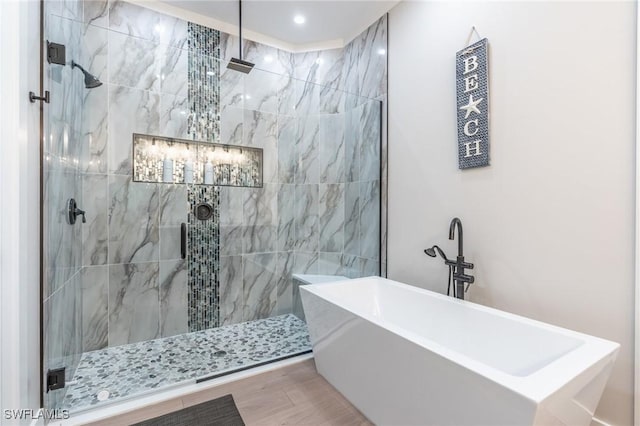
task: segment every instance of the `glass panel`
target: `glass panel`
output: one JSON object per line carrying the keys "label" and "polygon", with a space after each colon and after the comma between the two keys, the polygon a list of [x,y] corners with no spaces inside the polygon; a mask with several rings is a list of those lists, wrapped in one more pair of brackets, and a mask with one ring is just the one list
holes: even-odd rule
{"label": "glass panel", "polygon": [[[67,66],[43,63],[52,102],[46,109],[45,180],[45,257],[47,292],[45,301],[45,370],[66,367],[67,387],[46,393],[47,407],[76,411],[303,353],[311,349],[297,287],[311,281],[380,274],[380,103],[346,92],[331,63],[332,52],[324,54],[324,62],[306,55],[293,67],[294,55],[247,41],[247,59],[258,64],[248,75],[226,68],[227,62],[237,47],[234,37],[124,2],[107,12],[118,15],[109,19],[86,3],[82,14],[72,13],[75,2],[46,2],[46,39],[66,45]],[[261,152],[262,174],[259,187],[221,186],[223,177],[206,186],[205,167],[194,167],[193,185],[159,184],[164,180],[156,159],[145,179],[134,173],[133,134],[158,136],[177,143],[197,141],[198,151],[227,146],[243,146],[243,152]],[[86,213],[86,223],[67,224],[67,202],[72,197]],[[84,72],[71,66],[72,59],[104,84],[87,89]],[[184,183],[184,165],[174,163],[170,181]]]}

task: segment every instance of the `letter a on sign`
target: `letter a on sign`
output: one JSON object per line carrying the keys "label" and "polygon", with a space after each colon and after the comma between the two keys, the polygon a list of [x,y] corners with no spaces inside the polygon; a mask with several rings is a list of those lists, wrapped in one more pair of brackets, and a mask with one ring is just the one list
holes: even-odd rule
{"label": "letter a on sign", "polygon": [[458,157],[460,169],[489,166],[489,98],[488,75],[488,42],[485,38],[456,53],[456,81],[457,103]]}

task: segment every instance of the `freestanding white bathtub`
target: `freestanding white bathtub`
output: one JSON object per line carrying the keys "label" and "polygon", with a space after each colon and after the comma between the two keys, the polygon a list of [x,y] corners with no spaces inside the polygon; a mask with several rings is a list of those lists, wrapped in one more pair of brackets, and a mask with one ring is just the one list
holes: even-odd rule
{"label": "freestanding white bathtub", "polygon": [[378,277],[372,277],[319,285],[309,285],[300,287],[318,372],[323,376],[375,424],[383,425],[589,425],[615,360],[619,345],[615,343]]}

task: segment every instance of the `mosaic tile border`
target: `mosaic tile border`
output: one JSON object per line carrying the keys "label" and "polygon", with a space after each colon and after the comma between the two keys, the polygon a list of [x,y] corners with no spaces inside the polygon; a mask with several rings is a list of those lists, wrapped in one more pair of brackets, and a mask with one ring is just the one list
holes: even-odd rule
{"label": "mosaic tile border", "polygon": [[[220,326],[220,199],[218,187],[202,186],[188,186],[188,200],[190,208],[188,219],[187,244],[188,252],[188,329],[191,332]],[[198,219],[196,209],[202,205],[212,208],[212,215],[205,220]]]}
{"label": "mosaic tile border", "polygon": [[190,110],[188,125],[188,133],[193,139],[219,143],[220,136],[220,31],[189,22],[188,23],[188,99]]}

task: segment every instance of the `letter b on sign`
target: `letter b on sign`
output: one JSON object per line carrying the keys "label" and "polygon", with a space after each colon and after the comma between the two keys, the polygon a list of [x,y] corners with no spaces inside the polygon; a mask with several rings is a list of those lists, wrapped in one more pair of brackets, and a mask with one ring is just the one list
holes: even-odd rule
{"label": "letter b on sign", "polygon": [[463,74],[467,74],[468,73],[476,70],[478,66],[478,57],[476,56],[470,56],[472,57],[465,58],[463,62],[464,62],[464,70]]}

